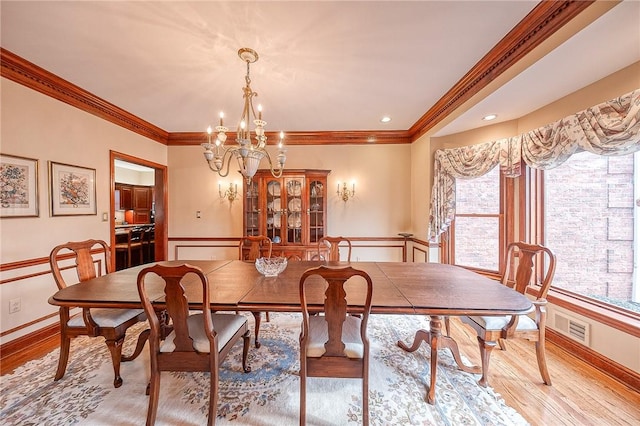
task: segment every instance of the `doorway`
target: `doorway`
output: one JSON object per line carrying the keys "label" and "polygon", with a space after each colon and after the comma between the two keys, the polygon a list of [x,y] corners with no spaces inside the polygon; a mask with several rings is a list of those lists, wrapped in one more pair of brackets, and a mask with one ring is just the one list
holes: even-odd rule
{"label": "doorway", "polygon": [[152,261],[162,261],[167,259],[168,233],[168,227],[166,218],[167,200],[166,186],[167,178],[167,166],[114,151],[110,151],[110,238],[112,270],[116,271],[116,217],[121,223],[123,213],[116,210],[117,199],[116,198],[116,171],[118,164],[122,165],[123,163],[134,166],[141,166],[151,170],[153,174],[152,178],[153,182],[151,186],[153,194],[152,201],[152,213],[150,217],[154,228],[154,243],[152,253]]}

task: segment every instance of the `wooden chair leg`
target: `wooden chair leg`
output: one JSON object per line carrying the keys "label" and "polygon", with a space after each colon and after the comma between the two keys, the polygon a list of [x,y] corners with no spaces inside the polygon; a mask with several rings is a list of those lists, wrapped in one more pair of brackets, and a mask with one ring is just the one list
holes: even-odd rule
{"label": "wooden chair leg", "polygon": [[498,340],[498,344],[501,350],[505,351],[507,350],[506,341],[505,339],[501,338]]}
{"label": "wooden chair leg", "polygon": [[264,313],[266,314],[266,321],[269,322],[270,322],[270,317],[269,312]]}
{"label": "wooden chair leg", "polygon": [[545,341],[543,336],[540,340],[535,342],[537,360],[539,368],[543,381],[546,385],[551,386],[551,381],[549,372],[547,367],[546,360]]}
{"label": "wooden chair leg", "polygon": [[306,365],[305,361],[301,358],[300,379],[300,426],[306,426]]}
{"label": "wooden chair leg", "polygon": [[214,425],[217,414],[218,392],[218,372],[217,370],[218,366],[212,366],[210,374],[210,398],[209,407],[208,422],[208,426]]}
{"label": "wooden chair leg", "polygon": [[369,408],[368,387],[369,389],[368,382],[368,376],[366,373],[363,379],[363,425],[368,426],[369,424]]}
{"label": "wooden chair leg", "polygon": [[496,342],[489,341],[485,341],[480,337],[478,335],[477,339],[479,344],[481,358],[482,370],[482,374],[481,378],[478,382],[479,386],[486,387],[488,386],[488,373],[489,363],[491,352],[496,345]]}
{"label": "wooden chair leg", "polygon": [[146,425],[151,426],[155,425],[156,418],[157,412],[159,395],[160,385],[160,371],[153,371],[154,367],[152,365],[152,369],[150,381],[148,388],[149,390],[149,401]]}
{"label": "wooden chair leg", "polygon": [[60,352],[58,366],[55,376],[54,381],[56,381],[60,379],[64,376],[68,362],[70,350],[70,346],[71,338],[62,332],[61,333]]}
{"label": "wooden chair leg", "polygon": [[254,312],[256,311],[252,312],[255,320],[255,347],[258,348],[261,346],[258,339],[260,326],[261,322],[261,312]]}
{"label": "wooden chair leg", "polygon": [[444,322],[446,334],[446,336],[450,337],[450,318],[449,316],[445,316],[444,318]]}
{"label": "wooden chair leg", "polygon": [[114,372],[114,387],[118,388],[122,385],[123,381],[120,375],[120,365],[122,357],[122,346],[124,342],[124,336],[115,340],[106,340],[107,347],[108,347],[111,354]]}
{"label": "wooden chair leg", "polygon": [[243,338],[243,347],[242,364],[243,370],[246,374],[247,373],[251,371],[251,367],[247,364],[248,355],[250,344],[250,330],[248,330],[244,333]]}

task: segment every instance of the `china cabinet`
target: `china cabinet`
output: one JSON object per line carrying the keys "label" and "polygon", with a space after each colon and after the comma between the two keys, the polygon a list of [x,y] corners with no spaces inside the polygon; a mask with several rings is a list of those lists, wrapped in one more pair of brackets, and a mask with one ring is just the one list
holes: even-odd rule
{"label": "china cabinet", "polygon": [[317,253],[317,241],[325,235],[327,223],[327,178],[329,170],[305,170],[285,170],[280,178],[274,178],[268,170],[259,170],[250,183],[244,185],[244,235],[265,235],[270,238],[273,244],[273,256],[283,256],[295,259],[310,259]]}

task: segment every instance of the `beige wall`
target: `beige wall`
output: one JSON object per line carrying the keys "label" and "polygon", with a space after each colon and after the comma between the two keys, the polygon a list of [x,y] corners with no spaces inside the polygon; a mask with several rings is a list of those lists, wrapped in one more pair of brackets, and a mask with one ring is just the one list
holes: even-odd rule
{"label": "beige wall", "polygon": [[[39,159],[39,218],[13,218],[0,220],[0,264],[47,257],[54,246],[66,241],[93,238],[110,240],[109,222],[102,222],[102,213],[110,210],[110,176],[109,149],[163,164],[167,164],[167,151],[166,146],[150,140],[101,119],[3,78],[0,87],[0,97],[2,108],[0,136],[1,153]],[[96,169],[96,191],[97,215],[64,217],[51,217],[49,213],[48,180],[47,164],[48,160]],[[2,332],[38,319],[57,310],[46,301],[57,289],[50,274],[0,285],[0,325]],[[1,280],[8,279],[18,274],[37,274],[48,269],[43,264],[26,270],[2,272]],[[34,329],[41,328],[44,324],[38,323],[11,335],[2,336],[2,342],[13,339]],[[9,314],[7,309],[9,299],[20,298],[22,308],[18,313]]]}
{"label": "beige wall", "polygon": [[[331,170],[328,179],[328,234],[335,235],[388,237],[411,229],[410,194],[410,145],[392,145],[304,146],[288,146],[287,151],[286,169],[322,169]],[[170,146],[169,151],[169,209],[170,213],[169,235],[173,237],[218,237],[242,235],[242,199],[231,202],[219,199],[218,188],[219,183],[224,190],[231,182],[238,183],[238,190],[242,193],[242,181],[236,167],[225,179],[209,170],[203,156],[201,147],[186,147]],[[345,203],[336,194],[337,184],[343,182],[356,182],[356,196]],[[201,219],[196,218],[196,211],[201,211]]]}

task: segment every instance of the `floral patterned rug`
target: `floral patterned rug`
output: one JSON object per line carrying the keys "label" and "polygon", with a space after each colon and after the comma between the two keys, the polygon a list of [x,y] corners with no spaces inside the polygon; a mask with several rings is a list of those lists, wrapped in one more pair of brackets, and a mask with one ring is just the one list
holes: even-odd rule
{"label": "floral patterned rug", "polygon": [[[414,353],[406,353],[396,345],[397,340],[412,341],[414,329],[428,328],[428,320],[421,316],[373,315],[368,323],[371,344],[369,400],[371,425],[527,425],[525,419],[509,406],[492,390],[479,387],[476,382],[478,377],[458,370],[449,351],[440,349],[435,406],[425,403],[426,389],[429,379],[429,348],[424,346]],[[108,351],[101,338],[92,339],[81,337],[72,342],[70,360],[65,377],[57,382],[53,381],[58,359],[58,350],[28,363],[11,374],[1,377],[0,424],[12,425],[141,425],[145,423],[148,400],[145,391],[148,380],[148,349],[136,360],[122,364],[121,371],[124,383],[119,389],[112,388],[113,373]],[[249,358],[252,372],[244,374],[241,369],[241,347],[240,343],[222,365],[217,424],[248,425],[297,425],[299,421],[298,337],[300,324],[300,314],[271,313],[271,322],[262,322],[260,334],[262,345],[259,349],[251,348]],[[162,373],[158,425],[206,425],[209,394],[209,382],[206,373]],[[307,385],[307,424],[312,425],[345,425],[362,423],[361,381],[356,379],[327,379],[309,378]],[[145,327],[143,323],[136,329],[131,329],[125,345],[125,352],[129,354],[135,341],[135,334]]]}

